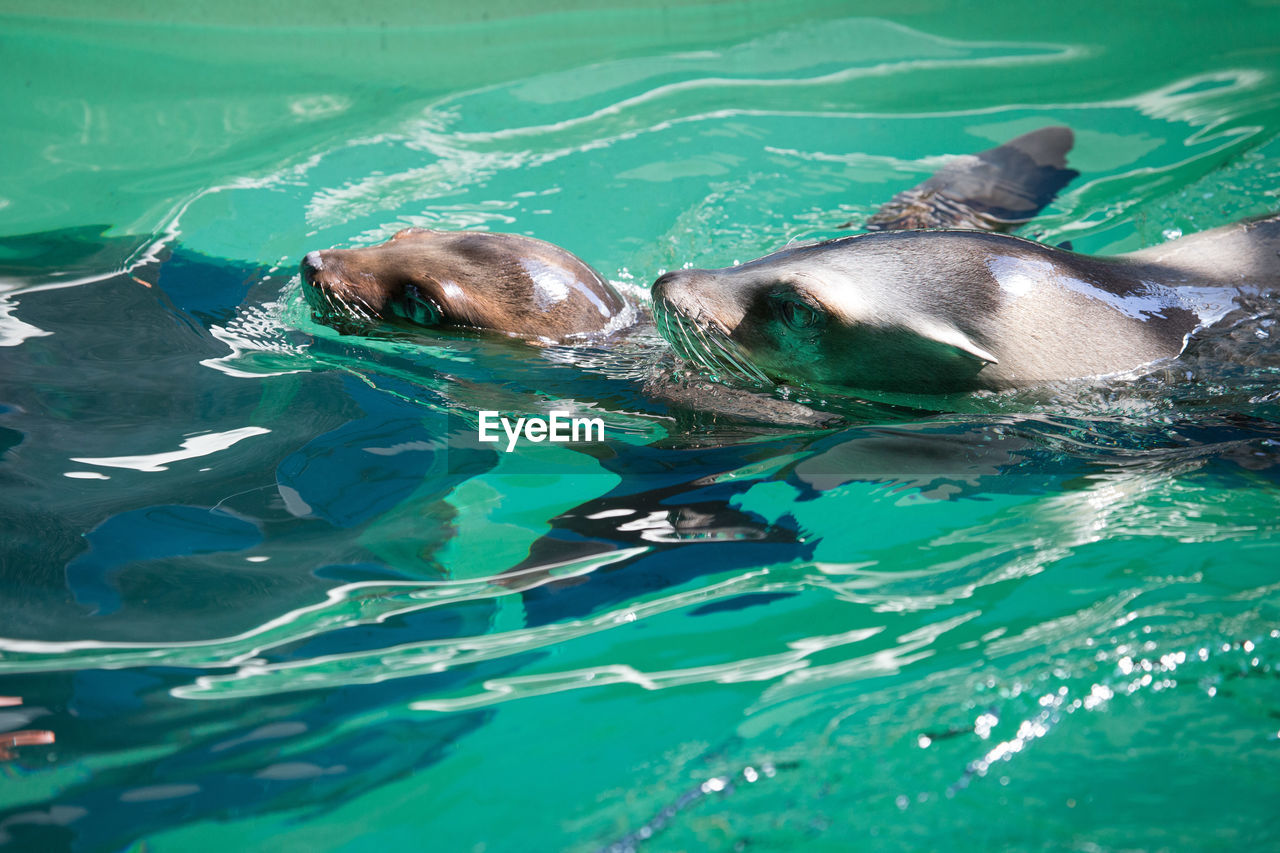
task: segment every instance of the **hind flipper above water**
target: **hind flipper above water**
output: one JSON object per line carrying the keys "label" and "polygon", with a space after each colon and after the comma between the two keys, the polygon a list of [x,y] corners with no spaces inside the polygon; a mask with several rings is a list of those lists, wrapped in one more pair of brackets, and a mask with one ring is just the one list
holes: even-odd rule
{"label": "hind flipper above water", "polygon": [[968,229],[1005,232],[1033,219],[1079,173],[1066,165],[1066,155],[1073,147],[1074,135],[1068,127],[1054,126],[1027,133],[995,148],[956,158],[924,182],[895,196],[867,220],[866,229],[872,231],[929,229]]}

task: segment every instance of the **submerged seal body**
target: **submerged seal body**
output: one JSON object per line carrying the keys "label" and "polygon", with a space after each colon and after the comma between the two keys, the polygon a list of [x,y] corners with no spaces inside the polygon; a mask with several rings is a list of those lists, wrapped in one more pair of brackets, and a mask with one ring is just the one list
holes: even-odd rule
{"label": "submerged seal body", "polygon": [[654,312],[660,332],[687,358],[723,374],[823,388],[925,393],[996,389],[1118,373],[1180,354],[1192,332],[1225,316],[1242,288],[1280,288],[1280,215],[1276,215],[1186,237],[1155,248],[1111,258],[1090,257],[1001,234],[970,231],[896,231],[865,234],[781,251],[733,268],[668,272],[652,285]]}
{"label": "submerged seal body", "polygon": [[552,244],[524,236],[483,232],[456,232],[411,228],[400,231],[382,245],[365,248],[316,251],[306,255],[300,265],[305,295],[314,309],[325,318],[340,322],[400,319],[419,326],[487,329],[536,341],[556,342],[602,334],[624,324],[629,304],[600,274],[570,252]]}

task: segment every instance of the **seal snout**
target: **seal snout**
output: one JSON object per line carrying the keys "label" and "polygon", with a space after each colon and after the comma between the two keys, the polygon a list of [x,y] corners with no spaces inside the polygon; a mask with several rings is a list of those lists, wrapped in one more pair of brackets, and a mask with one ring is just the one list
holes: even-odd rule
{"label": "seal snout", "polygon": [[306,254],[299,265],[299,270],[303,283],[308,286],[308,290],[320,289],[322,285],[317,276],[325,267],[319,251],[313,251]]}
{"label": "seal snout", "polygon": [[691,307],[696,307],[698,301],[692,291],[694,287],[693,276],[687,270],[676,270],[661,275],[651,286],[651,297],[653,305],[660,310],[674,311],[683,314],[688,314]]}
{"label": "seal snout", "polygon": [[324,269],[324,262],[320,251],[311,251],[305,255],[300,264],[300,274],[305,282],[313,286],[318,286],[316,275]]}
{"label": "seal snout", "polygon": [[651,285],[651,301],[654,312],[660,316],[673,314],[683,316],[687,314],[686,308],[690,302],[687,275],[684,271],[677,270],[663,274]]}
{"label": "seal snout", "polygon": [[674,292],[680,289],[680,279],[683,274],[682,271],[671,271],[660,276],[653,284],[651,288],[652,298],[656,301],[661,300],[670,302]]}
{"label": "seal snout", "polygon": [[302,280],[307,286],[306,291],[309,297],[319,298],[327,302],[335,300],[348,301],[355,293],[350,285],[341,258],[325,257],[326,252],[312,251],[304,256],[299,267]]}
{"label": "seal snout", "polygon": [[668,272],[659,277],[651,287],[651,298],[655,312],[677,313],[702,328],[711,328],[725,335],[731,335],[744,316],[750,292],[740,287],[732,280],[727,280],[717,271],[698,269],[685,269]]}
{"label": "seal snout", "polygon": [[299,265],[300,274],[304,285],[304,296],[313,307],[323,314],[334,312],[367,316],[377,312],[364,295],[351,287],[340,259],[325,256],[326,252],[312,251],[305,255]]}

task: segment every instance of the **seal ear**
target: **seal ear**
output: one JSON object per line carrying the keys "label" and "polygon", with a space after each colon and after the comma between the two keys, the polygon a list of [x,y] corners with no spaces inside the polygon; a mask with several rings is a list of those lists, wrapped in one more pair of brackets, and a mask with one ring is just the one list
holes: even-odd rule
{"label": "seal ear", "polygon": [[981,347],[962,331],[950,325],[925,320],[915,324],[913,330],[924,338],[937,344],[964,358],[979,362],[976,370],[988,364],[998,364],[998,359],[988,351]]}

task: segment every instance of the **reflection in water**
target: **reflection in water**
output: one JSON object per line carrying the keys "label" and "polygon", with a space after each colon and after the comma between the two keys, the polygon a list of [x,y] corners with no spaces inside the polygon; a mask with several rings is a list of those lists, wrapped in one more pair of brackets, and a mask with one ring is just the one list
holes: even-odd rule
{"label": "reflection in water", "polygon": [[[436,843],[441,849],[620,848],[706,849],[883,846],[1025,848],[1078,837],[1103,846],[1175,846],[1220,830],[1267,847],[1277,641],[1275,559],[1280,478],[1274,304],[1251,304],[1193,340],[1184,358],[1137,377],[1003,394],[884,403],[702,386],[677,375],[653,329],[638,329],[605,347],[540,349],[483,335],[427,337],[389,326],[356,338],[311,323],[291,272],[301,246],[377,242],[404,225],[519,230],[594,253],[587,259],[637,292],[666,268],[725,265],[834,230],[938,169],[946,156],[1055,122],[1076,127],[1082,179],[1033,229],[1094,252],[1220,224],[1268,203],[1273,153],[1266,74],[1247,68],[1125,76],[1142,58],[1111,43],[961,41],[883,21],[854,19],[774,28],[735,44],[692,42],[688,53],[632,51],[621,59],[415,103],[414,119],[390,129],[349,126],[271,176],[219,182],[142,240],[89,228],[0,240],[0,590],[0,693],[25,699],[0,710],[0,758],[13,785],[0,815],[0,846],[47,850],[247,845],[245,833],[269,832],[285,846]],[[598,446],[502,455],[473,441],[475,409],[536,413],[560,404],[602,415],[609,439]],[[1053,83],[1067,60],[1081,74],[1125,82],[1085,104]],[[340,121],[360,98],[291,95],[307,119]],[[992,88],[1011,79],[1043,102],[992,107]],[[910,111],[920,85],[941,93],[927,113]],[[1148,803],[1180,804],[1153,821]],[[240,253],[281,267],[214,258]]]}
{"label": "reflection in water", "polygon": [[0,708],[14,708],[20,710],[8,711],[0,711],[0,761],[12,760],[18,747],[53,744],[56,736],[51,731],[29,729],[13,730],[14,726],[27,724],[33,719],[45,713],[42,709],[35,710],[21,709],[22,697],[0,696]]}
{"label": "reflection in water", "polygon": [[[1168,636],[1204,638],[1134,656],[1133,628],[1111,638],[1112,626],[1155,622],[1204,602],[1185,572],[1117,586],[1104,570],[1036,599],[1060,603],[1025,613],[1014,603],[1019,585],[1043,582],[1098,543],[1139,539],[1216,543],[1266,536],[1258,500],[1275,493],[1280,436],[1270,418],[1214,409],[1189,417],[1177,390],[1131,388],[1139,397],[1086,389],[1081,403],[1113,409],[1106,417],[1012,411],[890,420],[816,431],[682,421],[688,430],[648,443],[637,411],[669,417],[643,388],[642,371],[539,357],[480,341],[431,347],[323,338],[297,350],[267,324],[261,364],[242,351],[199,379],[226,382],[231,405],[170,398],[162,415],[120,437],[88,444],[64,413],[148,405],[102,397],[96,385],[47,374],[9,418],[25,456],[66,472],[69,459],[131,478],[128,492],[85,502],[79,490],[41,503],[82,536],[59,562],[74,598],[97,615],[61,616],[58,630],[32,623],[0,642],[0,670],[46,707],[68,708],[47,722],[66,755],[137,754],[44,806],[17,807],[0,815],[0,831],[19,843],[44,843],[69,831],[86,846],[109,846],[201,816],[341,801],[437,763],[460,738],[477,733],[497,709],[572,693],[759,684],[746,729],[682,766],[702,778],[636,821],[618,844],[696,827],[706,800],[727,806],[778,784],[804,789],[832,735],[849,754],[848,728],[881,706],[902,708],[901,738],[938,755],[934,783],[888,785],[895,811],[954,796],[1047,740],[1078,712],[1109,708],[1118,697],[1171,689],[1174,668],[1199,665],[1198,685],[1215,679],[1222,646],[1244,642],[1216,625],[1217,610],[1180,621]],[[576,396],[593,398],[633,420],[597,463],[617,485],[551,517],[522,560],[465,578],[449,577],[439,556],[476,507],[455,500],[455,490],[503,461],[459,437],[467,430],[436,407],[501,393],[511,409],[572,378]],[[677,619],[725,622],[726,641],[698,661],[647,661],[609,652]],[[976,507],[964,527],[900,527],[882,544],[834,522],[851,506],[894,514],[928,506]],[[215,308],[191,315],[121,277],[101,282],[132,313],[143,296],[172,320],[138,329],[186,341],[191,329],[234,323]],[[128,719],[166,706],[166,726],[203,732],[195,741],[159,750],[146,732],[107,744],[85,721]],[[1215,402],[1257,382],[1217,348],[1189,359],[1187,368],[1217,379]],[[750,627],[792,607],[858,613],[775,639]],[[190,359],[177,359],[147,380],[158,390],[189,384]],[[134,334],[94,350],[102,360],[162,344]],[[186,259],[201,281],[239,281],[245,270]],[[399,542],[369,541],[368,526],[395,511]],[[47,353],[76,323],[50,308]],[[183,576],[211,592],[203,608],[172,583]],[[246,396],[253,371],[284,390]],[[192,495],[187,503],[165,503],[167,476]],[[48,729],[11,733],[14,746],[35,745]],[[296,603],[290,610],[256,593],[266,584]],[[499,390],[488,373],[493,358],[511,365]],[[179,423],[203,411],[204,434],[184,434]],[[339,369],[334,378],[300,368],[314,358]],[[1115,411],[1166,412],[1149,424]],[[785,748],[758,733],[772,719]],[[966,723],[949,721],[964,704],[978,708]],[[386,564],[377,553],[412,553],[412,560]],[[985,661],[1000,661],[992,696]],[[1093,661],[1115,662],[1112,676],[1095,673]],[[138,446],[184,449],[137,455]],[[415,749],[395,746],[411,731]]]}

